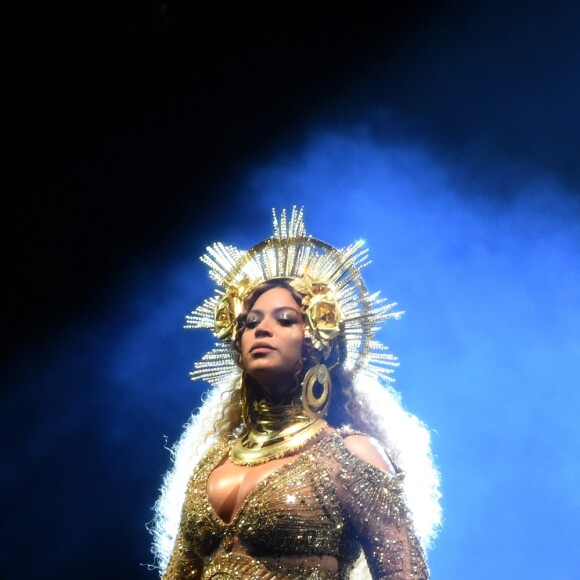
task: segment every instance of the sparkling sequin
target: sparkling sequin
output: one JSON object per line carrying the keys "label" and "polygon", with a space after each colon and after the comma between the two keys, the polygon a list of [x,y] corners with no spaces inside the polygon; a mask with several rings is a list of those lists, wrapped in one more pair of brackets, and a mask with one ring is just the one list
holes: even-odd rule
{"label": "sparkling sequin", "polygon": [[299,455],[264,478],[245,499],[230,523],[224,522],[211,506],[206,490],[209,475],[228,453],[231,443],[219,443],[212,447],[196,468],[188,484],[179,531],[164,580],[235,578],[250,578],[258,580],[289,579],[337,580],[347,578],[362,549],[373,579],[426,580],[429,575],[423,551],[413,531],[404,499],[401,474],[393,475],[377,469],[350,452],[343,443],[343,438],[351,432],[344,427],[321,439],[307,453]]}

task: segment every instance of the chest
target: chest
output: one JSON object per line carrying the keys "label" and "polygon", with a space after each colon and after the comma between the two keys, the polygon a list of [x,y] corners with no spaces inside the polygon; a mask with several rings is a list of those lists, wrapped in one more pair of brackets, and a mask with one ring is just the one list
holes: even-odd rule
{"label": "chest", "polygon": [[254,554],[266,556],[276,553],[289,555],[318,553],[343,555],[350,551],[350,528],[336,492],[334,477],[326,464],[336,456],[335,450],[315,448],[308,452],[250,467],[236,465],[227,460],[227,447],[218,447],[202,461],[188,483],[181,524],[184,537],[194,552],[204,557],[214,552],[225,539],[233,537],[244,546],[251,546]]}
{"label": "chest", "polygon": [[211,472],[207,480],[207,496],[214,510],[224,522],[231,522],[238,510],[259,484],[285,465],[296,458],[288,457],[270,461],[264,464],[250,466],[236,465],[228,458]]}

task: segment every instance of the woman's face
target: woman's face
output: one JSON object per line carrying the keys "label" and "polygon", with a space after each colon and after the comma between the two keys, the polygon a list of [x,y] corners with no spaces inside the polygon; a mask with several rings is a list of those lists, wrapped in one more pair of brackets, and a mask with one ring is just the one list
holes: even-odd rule
{"label": "woman's face", "polygon": [[241,338],[241,347],[245,371],[264,388],[265,393],[274,399],[282,397],[295,383],[295,375],[301,359],[304,334],[304,324],[301,310],[290,292],[284,288],[272,288],[260,296],[247,314],[245,328]]}

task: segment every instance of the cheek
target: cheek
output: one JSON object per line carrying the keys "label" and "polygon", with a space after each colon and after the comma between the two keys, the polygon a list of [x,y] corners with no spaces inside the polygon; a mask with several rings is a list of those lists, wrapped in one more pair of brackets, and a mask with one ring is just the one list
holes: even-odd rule
{"label": "cheek", "polygon": [[304,338],[304,334],[302,330],[293,337],[292,346],[293,355],[298,358],[302,358],[302,349]]}

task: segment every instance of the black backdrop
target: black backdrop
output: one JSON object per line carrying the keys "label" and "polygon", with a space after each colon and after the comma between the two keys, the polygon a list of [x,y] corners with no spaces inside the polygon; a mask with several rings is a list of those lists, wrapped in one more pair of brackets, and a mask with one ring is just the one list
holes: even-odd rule
{"label": "black backdrop", "polygon": [[[9,337],[4,352],[8,357],[33,337],[50,335],[50,329],[97,295],[134,252],[141,252],[146,245],[163,243],[186,219],[201,225],[223,208],[224,196],[234,196],[236,170],[277,147],[291,147],[314,119],[345,118],[359,106],[374,104],[392,106],[421,123],[423,132],[448,151],[458,152],[474,136],[501,154],[549,169],[575,188],[580,180],[577,150],[578,43],[575,32],[578,16],[574,1],[562,0],[549,9],[540,2],[488,3],[482,9],[461,1],[427,2],[422,1],[324,4],[256,2],[238,3],[181,1],[46,3],[31,0],[13,6],[7,20],[5,135],[7,151],[3,201],[4,329]],[[481,31],[466,43],[481,44],[480,53],[470,51],[463,62],[454,53],[443,76],[434,77],[428,70],[404,70],[404,61],[392,64],[402,45],[420,53],[422,40],[434,27]],[[344,88],[366,78],[366,84],[345,97]],[[501,110],[517,110],[517,116],[502,116]]]}
{"label": "black backdrop", "polygon": [[8,278],[5,319],[11,351],[33,336],[50,334],[50,328],[100,293],[110,277],[148,243],[161,243],[195,207],[195,223],[202,224],[222,208],[237,169],[283,140],[287,145],[296,138],[307,120],[322,112],[323,105],[348,77],[367,66],[377,50],[384,55],[421,22],[449,10],[452,3],[400,2],[375,3],[357,9],[352,3],[313,7],[310,3],[245,2],[102,2],[27,2],[19,4],[10,23],[8,136],[8,171],[12,178],[5,190],[3,221],[7,244],[4,270]]}

